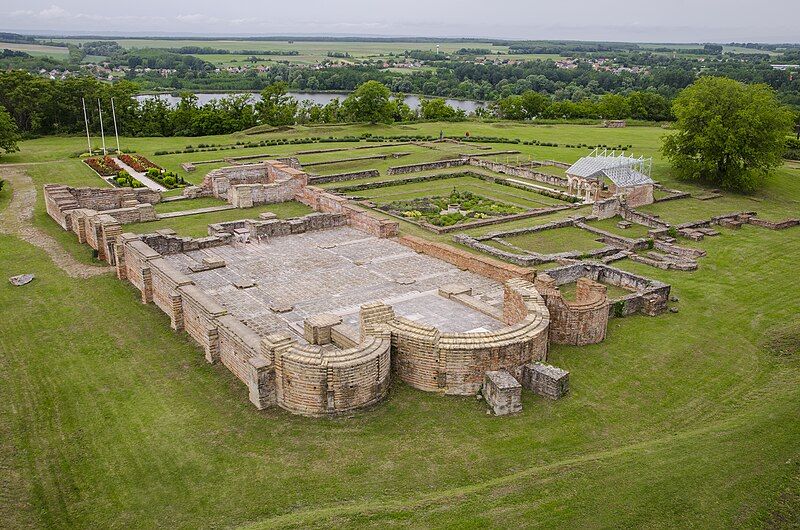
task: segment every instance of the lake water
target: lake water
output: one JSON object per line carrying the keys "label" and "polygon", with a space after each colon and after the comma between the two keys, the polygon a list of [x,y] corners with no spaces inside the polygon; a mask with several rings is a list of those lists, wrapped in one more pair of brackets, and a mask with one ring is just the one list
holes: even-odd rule
{"label": "lake water", "polygon": [[[342,101],[349,95],[345,93],[320,92],[290,92],[287,94],[299,101],[309,100],[318,105],[325,105],[335,98]],[[467,100],[445,99],[446,103],[453,108],[462,109],[468,114],[474,113],[477,109],[485,106],[486,104],[482,102]],[[235,93],[196,93],[199,105],[203,105],[211,101],[226,97]],[[179,97],[168,94],[163,94],[159,95],[140,95],[136,98],[141,101],[145,99],[157,97],[165,99],[170,105],[174,106],[180,101]],[[403,101],[412,109],[418,109],[420,106],[420,98],[413,95],[406,95]],[[250,93],[253,101],[257,101],[261,99],[259,93]]]}

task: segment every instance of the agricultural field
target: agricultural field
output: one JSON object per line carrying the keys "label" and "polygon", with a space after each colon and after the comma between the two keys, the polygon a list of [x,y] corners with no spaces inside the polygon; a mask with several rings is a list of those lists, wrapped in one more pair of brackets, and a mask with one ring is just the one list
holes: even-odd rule
{"label": "agricultural field", "polygon": [[[124,39],[115,39],[122,47],[130,49],[157,48],[178,48],[186,46],[194,46],[228,50],[232,52],[247,51],[299,52],[297,55],[276,55],[262,56],[261,64],[266,64],[287,61],[292,64],[304,65],[313,64],[328,60],[348,61],[385,59],[413,50],[436,51],[436,43],[424,42],[376,42],[354,41],[350,42],[330,41],[291,41],[227,40],[155,39]],[[441,52],[448,54],[465,47],[490,49],[495,53],[499,52],[507,53],[508,46],[494,46],[489,42],[482,43],[472,42],[443,42],[439,44]],[[240,63],[251,55],[243,54],[203,55],[196,56],[220,66],[232,66]],[[55,39],[61,42],[79,44],[93,39]],[[328,57],[329,52],[347,54],[351,57]]]}
{"label": "agricultural field", "polygon": [[[394,527],[793,527],[800,511],[800,293],[795,270],[800,257],[799,227],[775,231],[748,225],[693,244],[707,251],[696,272],[663,270],[624,259],[616,267],[671,284],[676,313],[611,319],[605,341],[589,347],[551,346],[548,361],[571,372],[569,396],[555,403],[523,392],[523,413],[501,418],[485,414],[486,405],[473,397],[438,396],[394,381],[387,400],[368,412],[329,420],[302,418],[275,408],[257,412],[247,401],[245,388],[221,365],[210,365],[187,335],[169,330],[169,319],[154,305],[142,305],[138,291],[109,272],[74,278],[59,266],[71,261],[92,269],[100,265],[88,249],[46,215],[41,189],[45,183],[100,187],[104,183],[79,157],[87,142],[79,136],[27,140],[0,161],[0,176],[9,182],[0,194],[0,278],[32,272],[37,278],[24,288],[0,281],[0,516],[6,526],[301,528],[371,526]],[[575,161],[589,151],[574,144],[632,145],[635,155],[654,156],[653,177],[666,186],[698,194],[706,190],[677,180],[658,151],[666,129],[650,127],[615,129],[575,125],[533,125],[473,122],[295,127],[279,131],[198,138],[122,138],[122,146],[197,184],[210,170],[230,163],[198,164],[196,172],[183,172],[180,163],[244,155],[295,156],[307,163],[384,153],[410,152],[406,156],[309,167],[318,175],[377,168],[380,177],[323,184],[328,188],[439,173],[457,173],[460,168],[388,176],[390,166],[441,160],[488,147],[488,159]],[[765,219],[796,217],[800,211],[800,168],[786,164],[753,196],[729,194],[707,201],[690,198],[658,203],[642,209],[675,223],[733,211],[755,210]],[[347,192],[380,204],[465,190],[502,203],[530,207],[556,199],[471,177],[457,177]],[[481,135],[515,139],[521,142],[397,146],[355,150],[368,142],[330,142],[155,155],[202,144],[227,145],[280,138],[437,135],[458,138]],[[511,242],[538,252],[596,248],[595,235],[576,229],[556,229]],[[205,235],[207,223],[243,218],[244,211],[228,210],[126,226],[139,232],[171,227],[183,235]],[[582,207],[463,231],[473,237],[591,213]],[[285,218],[308,212],[303,205],[289,203],[253,208],[247,216],[270,210]],[[402,220],[400,232],[452,244],[452,234],[435,234]],[[218,205],[215,200],[159,204],[158,211]],[[592,224],[634,238],[642,232],[638,225],[622,231],[613,219]],[[560,144],[556,148],[522,144],[533,140]],[[344,151],[308,154],[298,152],[333,147]],[[280,43],[262,42],[266,50]]]}
{"label": "agricultural field", "polygon": [[50,46],[37,44],[15,43],[10,43],[0,42],[0,50],[5,49],[24,52],[34,56],[39,56],[50,57],[56,59],[65,59],[69,52],[66,47]]}

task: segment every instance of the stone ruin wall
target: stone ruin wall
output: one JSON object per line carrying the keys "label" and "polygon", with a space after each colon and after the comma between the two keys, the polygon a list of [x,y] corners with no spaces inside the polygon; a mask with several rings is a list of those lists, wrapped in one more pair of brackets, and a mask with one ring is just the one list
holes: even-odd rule
{"label": "stone ruin wall", "polygon": [[666,311],[671,289],[670,285],[603,264],[593,263],[576,263],[547,270],[547,275],[555,281],[556,286],[576,282],[581,278],[588,278],[596,282],[600,282],[635,291],[624,296],[618,301],[619,305],[612,304],[609,308],[609,316],[626,316],[640,312],[650,316],[655,316]]}
{"label": "stone ruin wall", "polygon": [[544,301],[531,283],[518,277],[506,282],[504,305],[510,305],[505,314],[507,327],[495,331],[462,333],[442,333],[434,327],[418,323],[401,317],[394,317],[388,310],[383,327],[391,333],[392,347],[392,365],[397,376],[412,387],[427,391],[458,395],[467,395],[477,393],[483,383],[485,372],[504,369],[520,378],[523,365],[533,360],[545,360],[547,355],[550,318]]}
{"label": "stone ruin wall", "polygon": [[654,194],[653,196],[654,189],[652,184],[645,184],[647,185],[634,186],[620,189],[620,192],[624,194],[626,203],[630,207],[636,207],[654,203]]}
{"label": "stone ruin wall", "polygon": [[395,175],[406,174],[415,172],[442,169],[461,166],[468,165],[467,159],[463,158],[459,158],[457,159],[451,159],[433,162],[414,164],[399,166],[395,166],[388,168],[387,175]]}
{"label": "stone ruin wall", "polygon": [[537,171],[529,168],[514,166],[475,157],[471,157],[467,159],[467,163],[472,166],[484,168],[494,172],[504,174],[566,188],[568,183],[566,178]]}
{"label": "stone ruin wall", "polygon": [[598,343],[603,341],[605,337],[609,315],[607,295],[605,286],[586,277],[582,277],[577,280],[576,301],[566,300],[557,288],[555,280],[543,272],[537,276],[535,284],[545,301],[551,317],[550,338],[552,343],[575,345],[579,346]]}
{"label": "stone ruin wall", "polygon": [[321,347],[316,345],[304,346],[295,345],[289,337],[281,335],[272,335],[264,341],[266,349],[274,359],[277,403],[283,408],[291,412],[308,416],[323,416],[347,413],[370,406],[382,400],[388,392],[390,384],[390,340],[378,337],[365,337],[363,341],[352,347],[332,352],[321,353]]}
{"label": "stone ruin wall", "polygon": [[410,235],[404,235],[396,241],[416,251],[449,263],[463,270],[467,270],[500,282],[515,278],[522,278],[533,282],[535,271],[476,254],[447,245]]}

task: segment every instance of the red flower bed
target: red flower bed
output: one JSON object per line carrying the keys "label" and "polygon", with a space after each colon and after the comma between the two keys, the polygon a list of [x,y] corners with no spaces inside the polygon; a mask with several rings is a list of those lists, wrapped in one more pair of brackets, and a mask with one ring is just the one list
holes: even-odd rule
{"label": "red flower bed", "polygon": [[136,171],[144,173],[150,168],[162,169],[160,167],[153,163],[143,156],[139,155],[133,155],[123,154],[118,157],[122,162],[129,166]]}
{"label": "red flower bed", "polygon": [[102,176],[116,176],[121,169],[113,159],[107,155],[103,157],[86,158],[84,162]]}

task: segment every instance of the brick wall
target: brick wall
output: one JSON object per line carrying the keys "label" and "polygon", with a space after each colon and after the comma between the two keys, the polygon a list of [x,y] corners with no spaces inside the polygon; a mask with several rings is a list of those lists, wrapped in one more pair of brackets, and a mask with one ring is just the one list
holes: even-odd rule
{"label": "brick wall", "polygon": [[416,236],[404,235],[396,241],[418,252],[426,254],[461,268],[501,282],[513,278],[521,278],[533,280],[536,272],[521,267],[478,255],[447,245],[430,241]]}
{"label": "brick wall", "polygon": [[414,164],[399,166],[389,167],[387,173],[389,175],[405,174],[415,172],[433,170],[467,165],[467,160],[463,158],[458,158],[434,162]]}
{"label": "brick wall", "polygon": [[544,360],[547,354],[548,342],[549,315],[544,301],[530,282],[517,278],[506,282],[504,315],[511,324],[497,331],[465,333],[440,333],[436,328],[402,318],[396,318],[385,326],[391,332],[392,344],[392,363],[396,376],[411,386],[422,390],[461,395],[473,394],[479,390],[486,371],[504,369],[521,377],[522,366],[532,360]]}
{"label": "brick wall", "polygon": [[577,280],[576,301],[565,300],[557,288],[556,281],[547,274],[543,273],[537,276],[535,285],[544,298],[550,314],[550,341],[557,344],[583,345],[600,343],[605,337],[609,315],[609,306],[606,294],[606,287],[586,277],[582,277]]}
{"label": "brick wall", "polygon": [[540,172],[529,168],[513,166],[479,158],[473,157],[468,158],[468,164],[477,167],[481,167],[497,173],[506,174],[517,177],[536,181],[552,185],[563,187],[567,187],[567,178]]}

